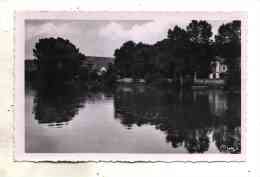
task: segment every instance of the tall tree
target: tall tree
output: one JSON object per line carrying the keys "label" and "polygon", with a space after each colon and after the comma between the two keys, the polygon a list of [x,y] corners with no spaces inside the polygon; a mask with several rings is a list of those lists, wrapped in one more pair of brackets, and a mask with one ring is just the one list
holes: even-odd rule
{"label": "tall tree", "polygon": [[170,65],[172,64],[174,68],[174,73],[177,74],[182,74],[182,75],[190,73],[192,68],[191,68],[189,64],[190,62],[190,44],[189,37],[186,31],[178,26],[175,26],[173,30],[169,29],[168,31],[168,35],[170,51],[172,57],[171,58]]}
{"label": "tall tree", "polygon": [[149,71],[149,67],[148,63],[152,56],[150,55],[151,51],[150,49],[150,45],[144,44],[140,42],[136,45],[135,54],[133,59],[132,70],[132,74],[134,78],[144,78],[144,77]]}
{"label": "tall tree", "polygon": [[43,38],[45,39],[40,39],[36,44],[34,49],[33,50],[34,55],[37,59],[39,64],[39,71],[43,81],[52,82],[52,83],[59,82],[67,81],[72,79],[78,74],[80,65],[82,59],[84,59],[84,55],[80,53],[78,48],[68,40],[67,40],[60,38]]}
{"label": "tall tree", "polygon": [[218,30],[218,34],[215,36],[216,54],[224,58],[227,65],[228,65],[229,75],[228,83],[232,85],[240,86],[241,78],[241,26],[241,21],[237,20],[235,20],[230,23],[224,24],[220,26]]}
{"label": "tall tree", "polygon": [[134,55],[136,43],[135,43],[132,41],[127,41],[118,49],[116,49],[114,54],[115,58],[115,64],[118,69],[120,76],[125,77],[130,77],[131,75],[131,71],[132,61],[134,57]]}
{"label": "tall tree", "polygon": [[211,30],[212,30],[212,28],[210,24],[206,21],[201,20],[203,21],[192,20],[190,24],[188,25],[186,29],[190,40],[192,43],[201,44],[206,44],[210,42],[210,38],[212,35],[213,34]]}
{"label": "tall tree", "polygon": [[230,23],[224,24],[220,26],[218,30],[218,34],[215,36],[215,40],[217,48],[218,55],[219,55],[226,58],[236,58],[241,56],[241,21],[235,20],[237,21],[233,21]]}
{"label": "tall tree", "polygon": [[213,42],[211,38],[213,33],[212,32],[212,28],[210,24],[206,21],[200,20],[202,21],[192,20],[192,22],[188,25],[186,29],[189,39],[191,43],[191,49],[190,53],[193,58],[192,61],[194,67],[196,71],[200,77],[207,77],[209,72],[209,65],[211,60],[213,56],[213,52],[212,47]]}

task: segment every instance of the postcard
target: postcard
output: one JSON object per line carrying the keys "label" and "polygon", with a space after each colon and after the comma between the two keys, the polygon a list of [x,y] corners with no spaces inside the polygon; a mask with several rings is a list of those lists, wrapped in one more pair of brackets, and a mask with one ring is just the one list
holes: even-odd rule
{"label": "postcard", "polygon": [[15,160],[20,161],[159,161],[167,162],[176,161],[242,161],[246,160],[245,107],[245,96],[246,92],[245,81],[246,45],[247,13],[241,12],[28,12],[16,12],[15,19]]}

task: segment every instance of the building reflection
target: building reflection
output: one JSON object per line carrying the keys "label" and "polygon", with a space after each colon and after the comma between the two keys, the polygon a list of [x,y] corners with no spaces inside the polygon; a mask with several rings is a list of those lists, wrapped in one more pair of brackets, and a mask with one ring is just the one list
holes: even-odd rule
{"label": "building reflection", "polygon": [[194,90],[193,93],[193,99],[196,103],[198,97],[202,95],[204,95],[208,97],[208,101],[211,114],[215,115],[215,116],[219,117],[223,116],[228,109],[227,100],[226,92],[225,94],[223,91],[224,90],[218,90],[215,89],[211,90]]}
{"label": "building reflection", "polygon": [[220,90],[210,90],[208,93],[209,102],[210,106],[211,113],[215,115],[216,116],[220,117],[223,116],[224,113],[228,110],[227,103],[227,98],[224,92]]}
{"label": "building reflection", "polygon": [[[173,148],[181,147],[185,147],[188,152],[193,153],[202,153],[208,151],[210,142],[209,136],[213,131],[215,144],[221,152],[238,153],[240,152],[240,135],[238,129],[240,129],[240,113],[233,113],[235,112],[239,112],[237,105],[230,106],[230,104],[235,104],[233,99],[229,104],[228,100],[228,96],[221,90],[188,91],[167,89],[146,88],[142,87],[142,92],[136,87],[127,88],[118,88],[114,98],[115,112],[115,118],[119,120],[122,124],[131,129],[133,125],[141,126],[146,124],[156,126],[154,127],[166,133],[166,141],[171,144]],[[230,131],[224,131],[223,127],[228,126]],[[235,100],[236,104],[240,104],[240,100]],[[229,147],[228,150],[224,151],[224,147]],[[231,151],[232,148],[237,150]]]}
{"label": "building reflection", "polygon": [[[167,88],[161,88],[142,86],[119,86],[115,91],[110,89],[100,90],[90,90],[79,84],[60,85],[60,84],[56,86],[34,89],[35,93],[34,102],[34,115],[39,124],[46,124],[53,127],[61,128],[67,125],[78,114],[80,109],[84,106],[86,102],[103,102],[108,98],[114,98],[114,107],[115,113],[113,117],[128,129],[132,129],[134,125],[140,126],[147,125],[152,125],[157,129],[165,133],[166,137],[165,141],[170,144],[174,148],[183,147],[190,153],[203,153],[209,150],[211,141],[213,141],[220,152],[229,153],[240,153],[241,146],[240,141],[241,137],[240,128],[240,96],[238,95],[224,93],[222,90],[176,90],[171,87]],[[209,135],[213,135],[211,139]]]}

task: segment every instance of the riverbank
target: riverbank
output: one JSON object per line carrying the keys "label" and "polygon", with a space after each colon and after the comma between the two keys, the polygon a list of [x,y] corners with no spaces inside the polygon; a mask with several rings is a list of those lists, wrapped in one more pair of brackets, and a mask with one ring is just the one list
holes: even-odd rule
{"label": "riverbank", "polygon": [[173,87],[189,89],[196,90],[200,90],[217,89],[221,89],[231,93],[241,93],[241,87],[238,85],[228,85],[226,81],[223,79],[197,79],[193,81],[189,81],[183,82],[185,84],[181,86],[172,79],[168,78],[157,79],[149,82],[144,79],[123,78],[122,78],[116,81],[116,84],[130,86],[138,86],[142,85],[160,87]]}

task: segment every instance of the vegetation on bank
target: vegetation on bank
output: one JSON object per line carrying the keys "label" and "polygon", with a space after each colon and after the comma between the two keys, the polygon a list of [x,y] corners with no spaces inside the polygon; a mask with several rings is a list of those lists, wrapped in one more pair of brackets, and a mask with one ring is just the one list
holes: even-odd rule
{"label": "vegetation on bank", "polygon": [[37,62],[37,72],[26,77],[34,77],[38,80],[44,81],[46,85],[53,85],[63,83],[74,83],[78,81],[83,81],[88,85],[96,85],[100,86],[109,85],[113,85],[118,79],[127,78],[131,78],[134,80],[141,80],[147,83],[152,83],[161,84],[170,81],[176,85],[185,86],[191,85],[193,81],[194,73],[201,78],[207,78],[210,70],[209,66],[211,61],[218,57],[224,58],[228,68],[227,84],[233,87],[240,87],[240,75],[241,71],[240,67],[241,49],[241,21],[234,21],[220,26],[217,33],[213,38],[212,27],[207,21],[198,21],[194,20],[184,29],[178,26],[168,30],[167,38],[163,39],[152,45],[130,41],[125,42],[120,48],[115,50],[114,57],[115,55],[114,63],[109,65],[106,71],[101,71],[91,65],[82,67],[82,61],[87,57],[80,52],[78,48],[68,40],[60,38],[50,38],[40,39],[36,44],[33,52]]}
{"label": "vegetation on bank", "polygon": [[233,85],[240,85],[240,73],[241,43],[240,45],[241,37],[241,21],[233,21],[229,23],[221,25],[218,30],[218,32],[213,38],[212,27],[207,21],[198,21],[194,20],[184,29],[178,26],[168,30],[167,38],[163,39],[152,45],[130,41],[125,42],[120,48],[115,51],[115,66],[118,70],[119,77],[128,77],[138,79],[143,78],[149,82],[155,82],[158,80],[162,80],[165,78],[169,78],[173,80],[175,84],[189,84],[193,81],[194,73],[196,73],[198,78],[208,78],[210,67],[210,62],[217,57],[224,58],[229,70],[227,79],[227,83]]}
{"label": "vegetation on bank", "polygon": [[47,87],[55,87],[61,84],[84,83],[88,87],[103,87],[103,85],[112,84],[116,81],[115,76],[114,65],[110,64],[105,72],[101,72],[91,64],[82,66],[83,61],[85,60],[86,56],[80,52],[78,48],[68,40],[60,38],[45,38],[39,40],[36,44],[33,50],[34,55],[36,59],[35,64],[37,68],[31,72],[28,68],[25,74],[27,80],[34,81],[35,84]]}

